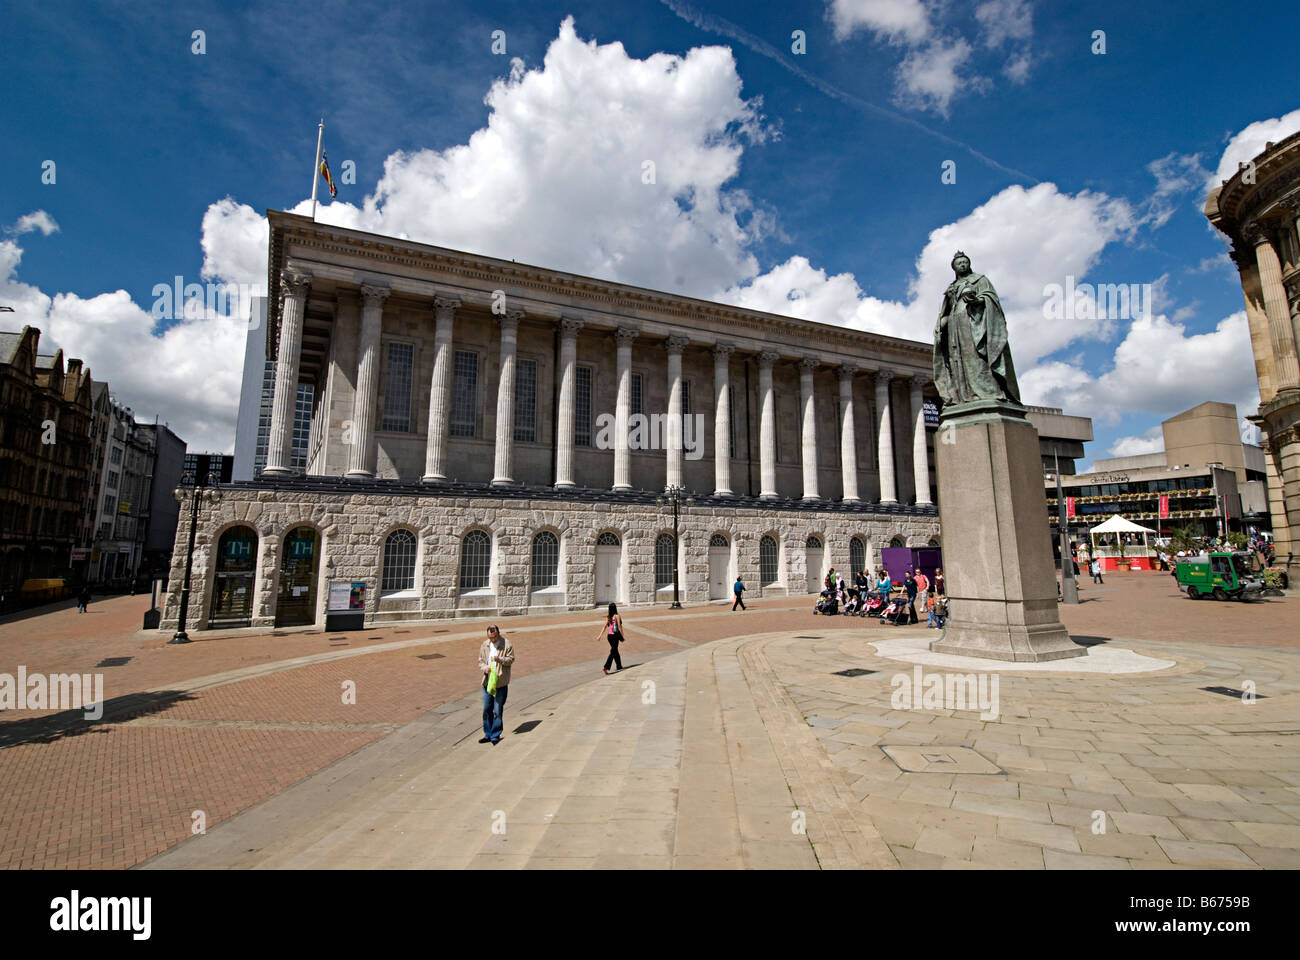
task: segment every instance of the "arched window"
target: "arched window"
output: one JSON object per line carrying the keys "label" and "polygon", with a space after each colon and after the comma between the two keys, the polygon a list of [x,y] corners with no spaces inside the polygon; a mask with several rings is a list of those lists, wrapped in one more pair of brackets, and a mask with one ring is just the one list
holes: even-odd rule
{"label": "arched window", "polygon": [[554,533],[544,531],[534,537],[532,545],[531,587],[533,591],[558,586],[559,542]]}
{"label": "arched window", "polygon": [[673,584],[674,580],[673,574],[676,556],[676,542],[674,536],[667,534],[662,534],[657,538],[655,548],[655,581],[656,589]]}
{"label": "arched window", "polygon": [[721,534],[713,534],[709,543],[711,548],[725,548],[729,547],[729,543],[727,537]]}
{"label": "arched window", "polygon": [[905,548],[906,544],[903,538],[899,536],[895,536],[890,542],[889,546],[892,548]]}
{"label": "arched window", "polygon": [[460,588],[462,592],[486,588],[489,584],[491,549],[490,539],[485,532],[478,530],[470,531],[463,539],[460,572]]}
{"label": "arched window", "polygon": [[860,537],[851,537],[850,544],[850,568],[853,573],[861,572],[866,566],[866,556],[865,545]]}
{"label": "arched window", "polygon": [[822,542],[817,536],[809,536],[806,540],[806,547],[812,549],[822,549]]}
{"label": "arched window", "polygon": [[605,532],[599,535],[597,542],[597,546],[610,546],[617,547],[621,545],[618,536],[610,532]]}
{"label": "arched window", "polygon": [[410,530],[400,529],[392,532],[385,541],[381,587],[381,593],[389,593],[413,589],[415,582],[415,571],[417,539]]}
{"label": "arched window", "polygon": [[764,586],[778,582],[778,549],[776,539],[770,536],[763,536],[760,541],[760,582]]}

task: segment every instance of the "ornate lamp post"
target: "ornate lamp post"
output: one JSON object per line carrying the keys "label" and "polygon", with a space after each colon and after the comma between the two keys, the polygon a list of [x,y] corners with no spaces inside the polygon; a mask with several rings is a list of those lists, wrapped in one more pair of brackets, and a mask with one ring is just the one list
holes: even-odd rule
{"label": "ornate lamp post", "polygon": [[669,609],[682,609],[679,597],[679,568],[678,561],[680,550],[679,519],[680,513],[680,505],[684,499],[687,506],[694,506],[694,498],[687,495],[686,489],[680,485],[668,485],[655,502],[660,506],[671,503],[673,511],[674,546],[673,565],[673,576],[674,600]]}
{"label": "ornate lamp post", "polygon": [[181,488],[190,487],[192,491],[191,498],[192,503],[185,575],[182,588],[178,627],[169,644],[191,643],[186,628],[191,585],[192,566],[200,499],[203,488],[210,486],[214,488],[212,498],[218,498],[215,488],[220,485],[214,472],[208,472],[206,484],[198,484],[199,478],[195,472],[185,472],[181,479]]}

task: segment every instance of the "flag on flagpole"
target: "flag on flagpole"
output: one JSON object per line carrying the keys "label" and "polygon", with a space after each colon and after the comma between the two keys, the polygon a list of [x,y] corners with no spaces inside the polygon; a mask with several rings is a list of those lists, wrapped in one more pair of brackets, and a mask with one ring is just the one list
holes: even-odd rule
{"label": "flag on flagpole", "polygon": [[331,198],[336,198],[337,194],[337,190],[328,167],[327,158],[327,151],[322,156],[320,167],[320,174],[324,179],[328,186]]}

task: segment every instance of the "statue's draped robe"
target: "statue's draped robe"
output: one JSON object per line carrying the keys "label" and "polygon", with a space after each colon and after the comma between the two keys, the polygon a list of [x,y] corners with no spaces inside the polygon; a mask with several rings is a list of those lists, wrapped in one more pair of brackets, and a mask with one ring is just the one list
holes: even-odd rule
{"label": "statue's draped robe", "polygon": [[[934,371],[936,387],[945,404],[951,405],[982,399],[1021,401],[1009,347],[1006,319],[995,290],[984,275],[971,273],[948,285],[934,338]],[[978,298],[969,304],[960,296],[965,289],[973,289]]]}

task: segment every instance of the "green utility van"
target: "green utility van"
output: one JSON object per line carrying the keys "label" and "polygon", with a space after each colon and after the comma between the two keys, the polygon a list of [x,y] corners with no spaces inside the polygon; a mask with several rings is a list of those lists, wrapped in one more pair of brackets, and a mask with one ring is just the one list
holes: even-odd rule
{"label": "green utility van", "polygon": [[1212,595],[1216,600],[1237,599],[1245,600],[1258,595],[1263,589],[1263,581],[1253,576],[1248,556],[1244,553],[1213,552],[1207,555],[1177,559],[1175,574],[1180,588],[1185,588],[1188,596],[1197,600]]}

